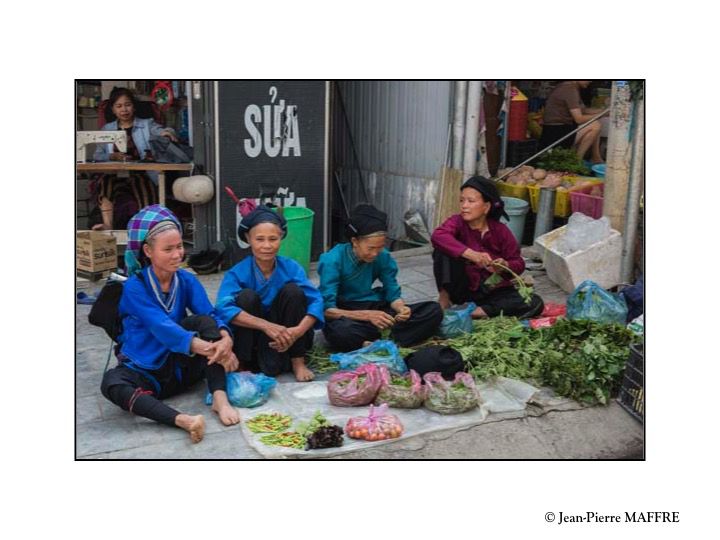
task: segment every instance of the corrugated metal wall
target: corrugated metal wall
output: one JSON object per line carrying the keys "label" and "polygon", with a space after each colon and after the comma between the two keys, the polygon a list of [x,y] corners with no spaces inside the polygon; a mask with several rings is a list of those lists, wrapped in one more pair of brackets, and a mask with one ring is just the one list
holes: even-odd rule
{"label": "corrugated metal wall", "polygon": [[[448,130],[452,117],[451,107],[452,85],[450,81],[343,81],[338,83],[343,98],[352,136],[371,203],[388,213],[391,237],[398,238],[405,235],[403,216],[410,208],[419,210],[427,225],[431,226],[439,190],[439,181],[448,143]],[[335,167],[340,173],[349,208],[365,200],[342,110],[336,101],[333,130]]]}

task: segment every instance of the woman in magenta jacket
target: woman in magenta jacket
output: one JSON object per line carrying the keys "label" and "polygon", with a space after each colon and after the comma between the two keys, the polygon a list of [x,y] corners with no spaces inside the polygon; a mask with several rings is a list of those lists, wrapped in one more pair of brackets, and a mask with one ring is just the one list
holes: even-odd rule
{"label": "woman in magenta jacket", "polygon": [[[471,315],[477,319],[502,315],[529,318],[540,314],[544,307],[542,299],[534,294],[529,304],[525,302],[513,285],[510,274],[497,265],[503,265],[519,275],[526,269],[519,245],[509,228],[499,220],[501,216],[507,217],[502,200],[494,182],[479,175],[467,180],[461,188],[460,213],[450,217],[432,233],[434,272],[441,306],[446,309],[452,305],[472,301],[478,306]],[[502,279],[493,285],[485,283],[496,272]]]}

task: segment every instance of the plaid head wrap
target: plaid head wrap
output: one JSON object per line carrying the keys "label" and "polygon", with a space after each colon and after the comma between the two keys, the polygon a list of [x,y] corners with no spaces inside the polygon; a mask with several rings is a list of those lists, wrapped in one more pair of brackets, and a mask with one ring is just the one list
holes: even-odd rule
{"label": "plaid head wrap", "polygon": [[182,233],[182,227],[177,217],[168,209],[158,204],[155,204],[144,208],[132,217],[128,223],[128,242],[125,254],[125,260],[128,276],[131,276],[140,271],[141,267],[139,260],[142,245],[148,237],[149,233],[155,235],[174,227]]}

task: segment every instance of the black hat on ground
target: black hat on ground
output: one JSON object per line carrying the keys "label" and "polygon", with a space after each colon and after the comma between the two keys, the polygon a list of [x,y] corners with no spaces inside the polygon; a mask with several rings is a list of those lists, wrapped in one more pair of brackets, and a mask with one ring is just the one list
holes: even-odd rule
{"label": "black hat on ground", "polygon": [[409,369],[412,369],[422,376],[427,373],[432,372],[440,372],[444,379],[448,380],[452,380],[457,372],[464,371],[464,362],[460,353],[456,350],[450,347],[444,346],[432,346],[424,348],[409,355],[404,359]]}

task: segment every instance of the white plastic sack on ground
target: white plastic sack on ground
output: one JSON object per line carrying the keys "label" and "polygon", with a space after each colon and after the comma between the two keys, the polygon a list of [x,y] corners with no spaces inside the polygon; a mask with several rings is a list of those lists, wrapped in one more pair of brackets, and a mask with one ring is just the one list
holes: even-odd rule
{"label": "white plastic sack on ground", "polygon": [[306,422],[319,410],[330,422],[344,428],[349,418],[368,415],[370,407],[335,407],[328,402],[326,382],[318,381],[307,383],[281,383],[274,390],[269,401],[262,406],[251,409],[239,409],[243,420],[241,430],[251,447],[266,458],[307,457],[327,457],[380,445],[397,443],[418,435],[444,430],[459,429],[476,425],[485,421],[490,413],[503,413],[503,418],[514,415],[521,417],[526,415],[526,403],[538,388],[517,380],[501,378],[491,383],[487,383],[479,387],[483,405],[477,409],[456,415],[441,415],[424,408],[416,409],[390,409],[391,413],[399,417],[404,427],[403,435],[397,439],[373,442],[355,440],[345,436],[343,447],[307,451],[296,449],[268,446],[260,442],[262,435],[253,433],[246,427],[245,420],[262,413],[277,412],[291,416],[294,421],[289,430],[293,431],[298,422]]}
{"label": "white plastic sack on ground", "polygon": [[610,236],[611,228],[610,222],[608,218],[604,216],[596,220],[582,213],[576,212],[571,215],[568,221],[567,229],[565,235],[557,242],[556,249],[562,253],[568,255],[583,249],[603,240]]}

